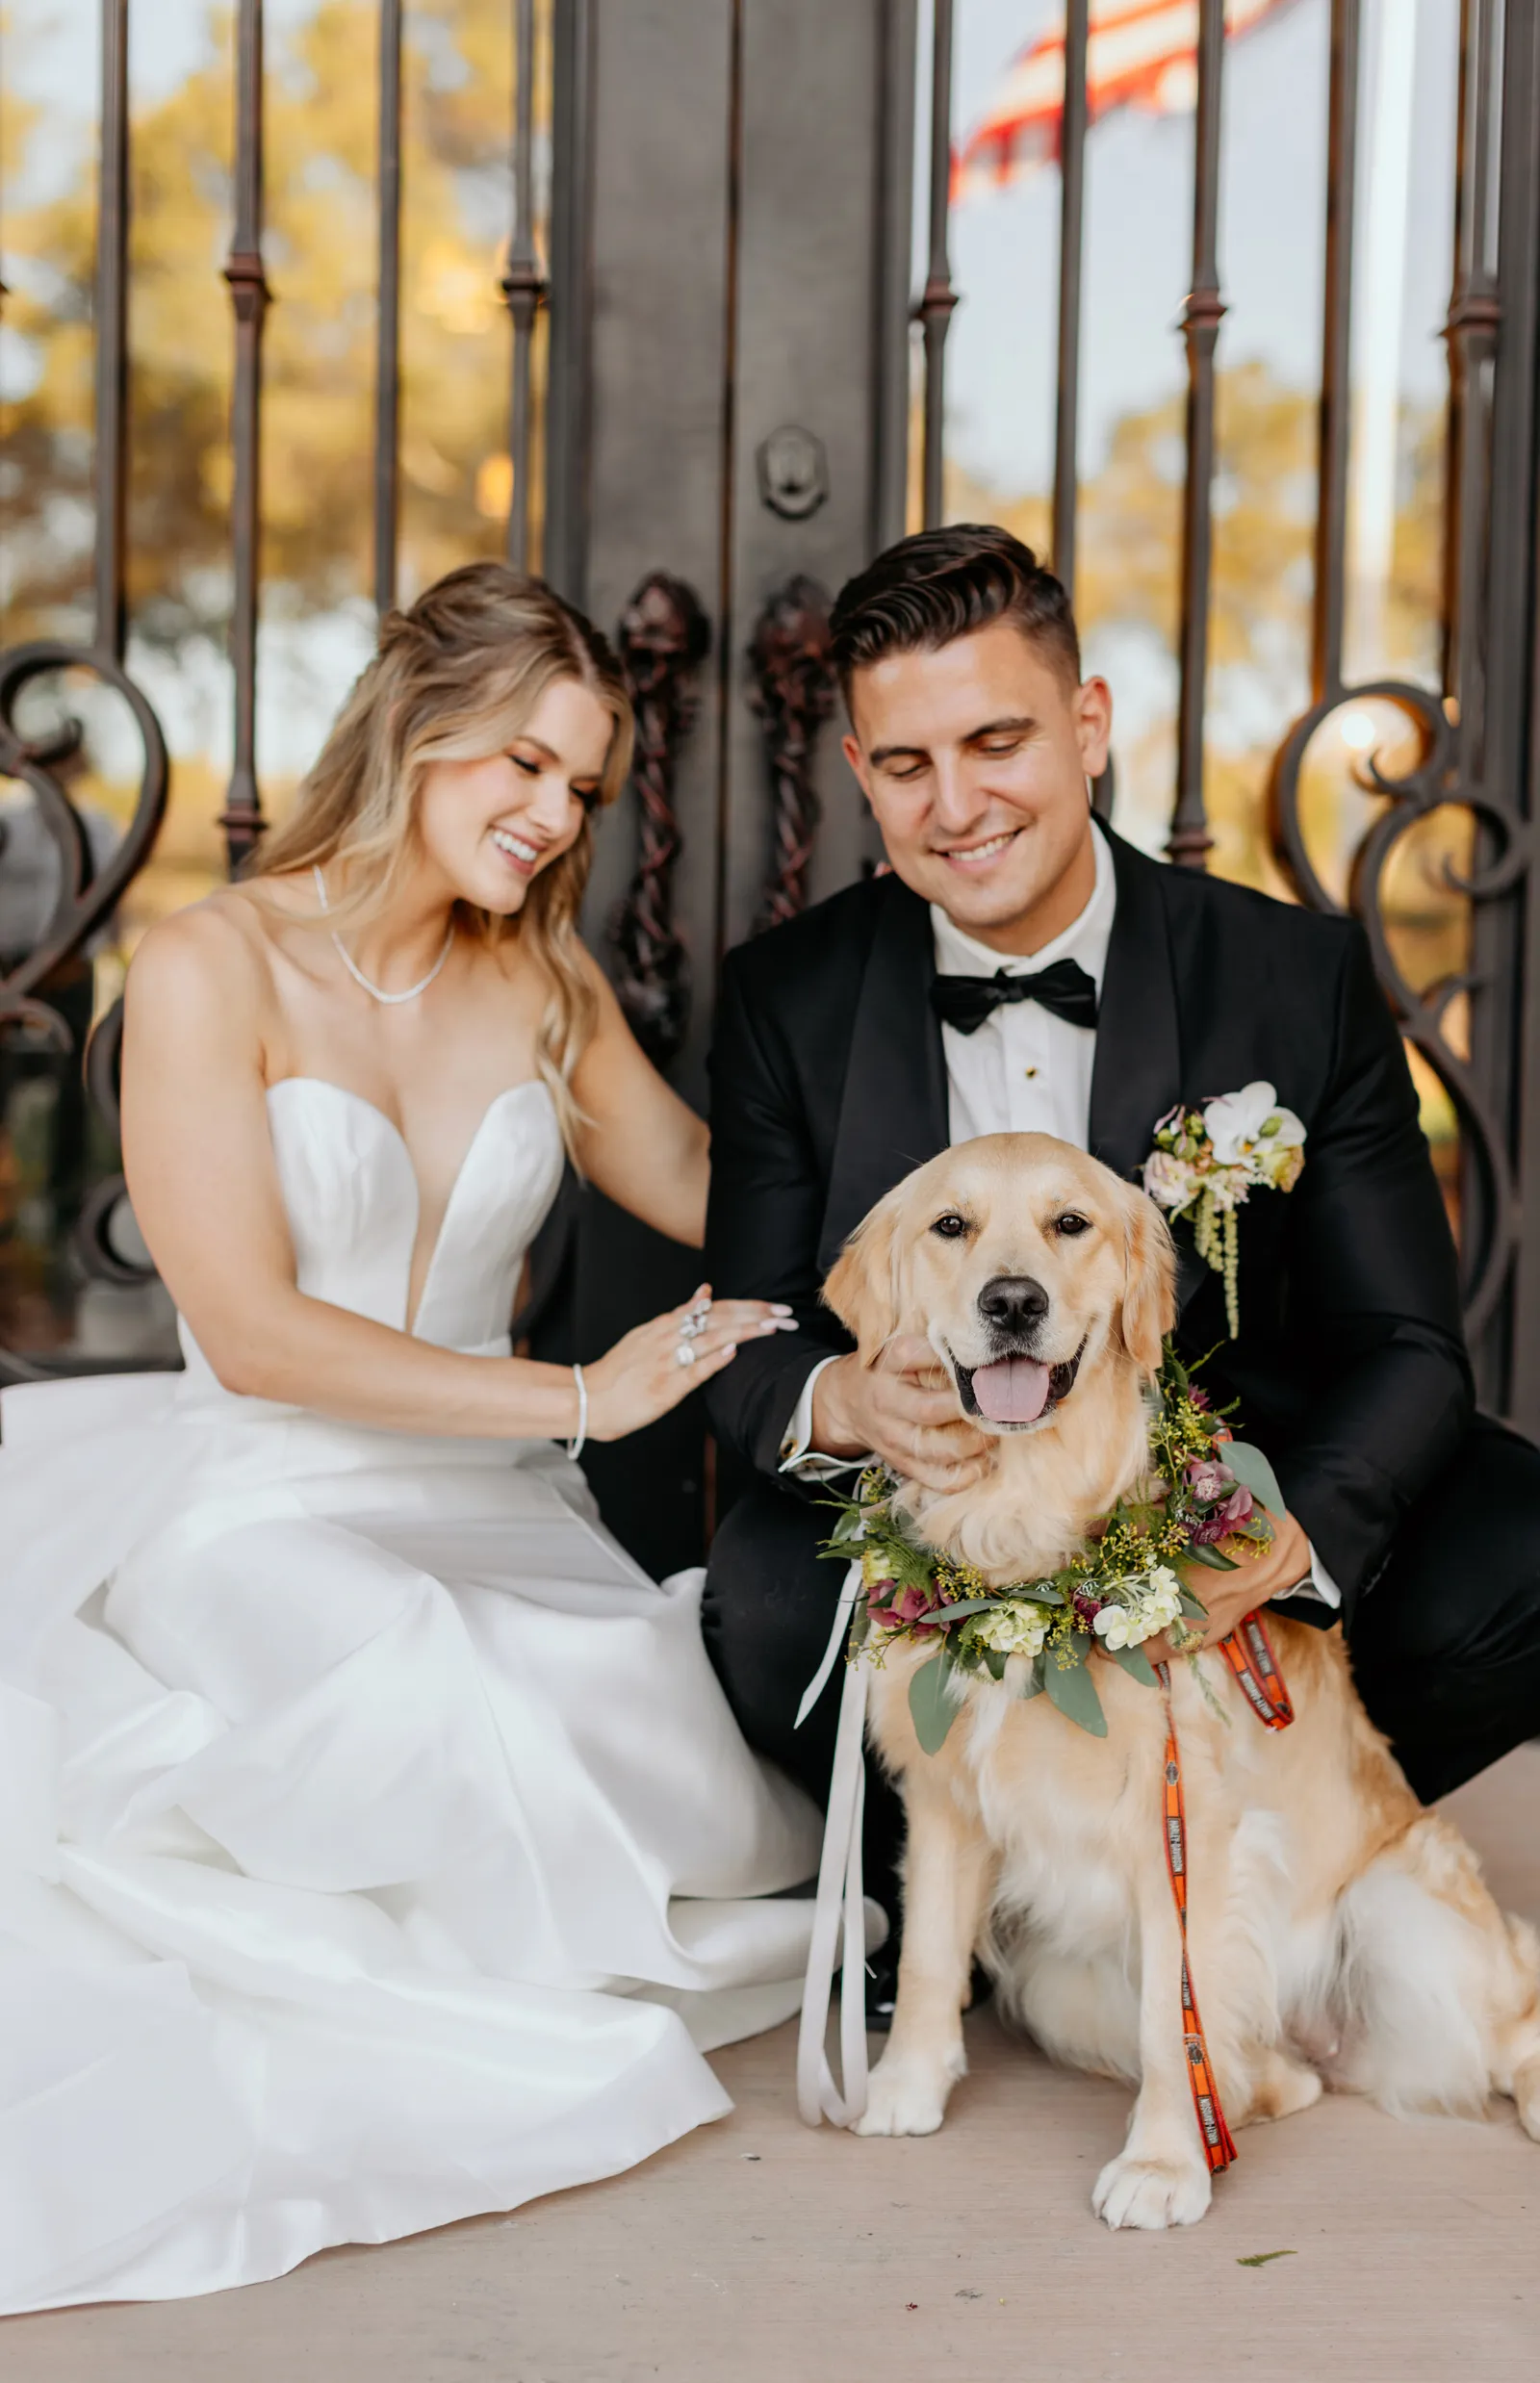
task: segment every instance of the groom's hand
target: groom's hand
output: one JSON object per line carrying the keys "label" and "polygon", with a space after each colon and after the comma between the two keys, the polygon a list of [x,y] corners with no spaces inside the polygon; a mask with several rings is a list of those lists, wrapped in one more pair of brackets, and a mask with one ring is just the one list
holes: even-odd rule
{"label": "groom's hand", "polygon": [[[1207,1622],[1183,1643],[1185,1652],[1220,1643],[1247,1614],[1276,1598],[1286,1597],[1311,1576],[1311,1545],[1301,1525],[1291,1513],[1274,1519],[1274,1537],[1269,1545],[1241,1559],[1235,1572],[1223,1573],[1193,1563],[1178,1567],[1187,1585],[1207,1608]],[[1146,1643],[1142,1651],[1152,1663],[1169,1660],[1172,1651],[1166,1636]]]}
{"label": "groom's hand", "polygon": [[845,1356],[825,1368],[814,1387],[811,1446],[821,1453],[847,1458],[873,1452],[898,1473],[937,1492],[962,1489],[982,1476],[988,1439],[959,1413],[955,1387],[927,1342],[917,1337],[901,1337],[888,1344],[873,1367],[864,1366],[856,1355]]}

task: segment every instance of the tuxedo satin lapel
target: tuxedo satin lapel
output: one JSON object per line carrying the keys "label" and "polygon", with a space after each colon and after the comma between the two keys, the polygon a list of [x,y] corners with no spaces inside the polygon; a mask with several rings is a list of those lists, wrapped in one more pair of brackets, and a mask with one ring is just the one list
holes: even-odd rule
{"label": "tuxedo satin lapel", "polygon": [[[1116,906],[1102,986],[1091,1100],[1090,1140],[1091,1153],[1124,1179],[1138,1176],[1152,1147],[1156,1121],[1181,1100],[1181,1038],[1172,949],[1160,882],[1161,866],[1116,835],[1108,833],[1116,873]],[[1183,1311],[1209,1271],[1194,1247],[1190,1228],[1175,1228],[1179,1259],[1178,1304]]]}
{"label": "tuxedo satin lapel", "polygon": [[1116,835],[1109,835],[1116,872],[1116,906],[1102,985],[1091,1101],[1090,1137],[1091,1153],[1124,1178],[1137,1172],[1152,1147],[1154,1123],[1180,1099],[1181,1052],[1171,948],[1159,880],[1160,867]]}
{"label": "tuxedo satin lapel", "polygon": [[819,1250],[819,1267],[826,1271],[851,1231],[892,1185],[945,1147],[948,1138],[948,1100],[939,1024],[930,1008],[929,989],[935,971],[934,941],[928,906],[896,878],[885,881],[886,891],[857,1005]]}

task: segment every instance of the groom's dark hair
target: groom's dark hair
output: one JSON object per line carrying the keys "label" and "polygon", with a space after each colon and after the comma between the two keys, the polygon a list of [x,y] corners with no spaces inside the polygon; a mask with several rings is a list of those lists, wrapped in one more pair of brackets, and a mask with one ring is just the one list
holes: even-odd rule
{"label": "groom's dark hair", "polygon": [[955,525],[915,533],[891,546],[841,588],[831,614],[832,654],[848,705],[853,673],[893,654],[934,651],[997,621],[1008,620],[1075,686],[1082,677],[1079,642],[1069,601],[1064,586],[1022,542],[1001,527],[988,525]]}

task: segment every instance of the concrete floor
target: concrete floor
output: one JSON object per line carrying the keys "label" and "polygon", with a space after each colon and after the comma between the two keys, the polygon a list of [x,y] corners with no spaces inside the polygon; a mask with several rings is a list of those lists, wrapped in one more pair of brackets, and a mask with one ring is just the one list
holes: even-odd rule
{"label": "concrete floor", "polygon": [[[993,2377],[1083,2383],[1138,2375],[1142,2383],[1531,2383],[1540,2375],[1540,2154],[1502,2104],[1487,2124],[1398,2123],[1356,2102],[1335,2099],[1276,2129],[1249,2129],[1203,2226],[1168,2236],[1109,2235],[1089,2214],[1090,2182],[1120,2140],[1128,2096],[1119,2088],[1060,2072],[999,2032],[987,2011],[969,2022],[972,2067],[937,2138],[870,2143],[800,2127],[792,2104],[793,2030],[786,2029],[720,2056],[737,2111],[623,2178],[390,2246],[333,2251],[274,2284],[195,2301],[66,2312],[0,2324],[3,2383],[992,2383]],[[1540,1919],[1540,1746],[1522,1750],[1453,1801],[1504,1905]]]}

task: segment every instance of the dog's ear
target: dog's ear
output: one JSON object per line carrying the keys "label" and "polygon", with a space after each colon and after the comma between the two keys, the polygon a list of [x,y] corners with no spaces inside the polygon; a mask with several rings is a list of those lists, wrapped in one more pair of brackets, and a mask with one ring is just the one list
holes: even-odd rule
{"label": "dog's ear", "polygon": [[823,1300],[854,1337],[862,1361],[870,1366],[899,1328],[901,1306],[900,1185],[883,1198],[850,1236],[823,1285]]}
{"label": "dog's ear", "polygon": [[1176,1321],[1175,1283],[1176,1262],[1173,1243],[1165,1217],[1155,1203],[1138,1186],[1121,1186],[1124,1217],[1125,1281],[1120,1335],[1131,1357],[1142,1370],[1152,1374],[1160,1366],[1163,1339]]}

